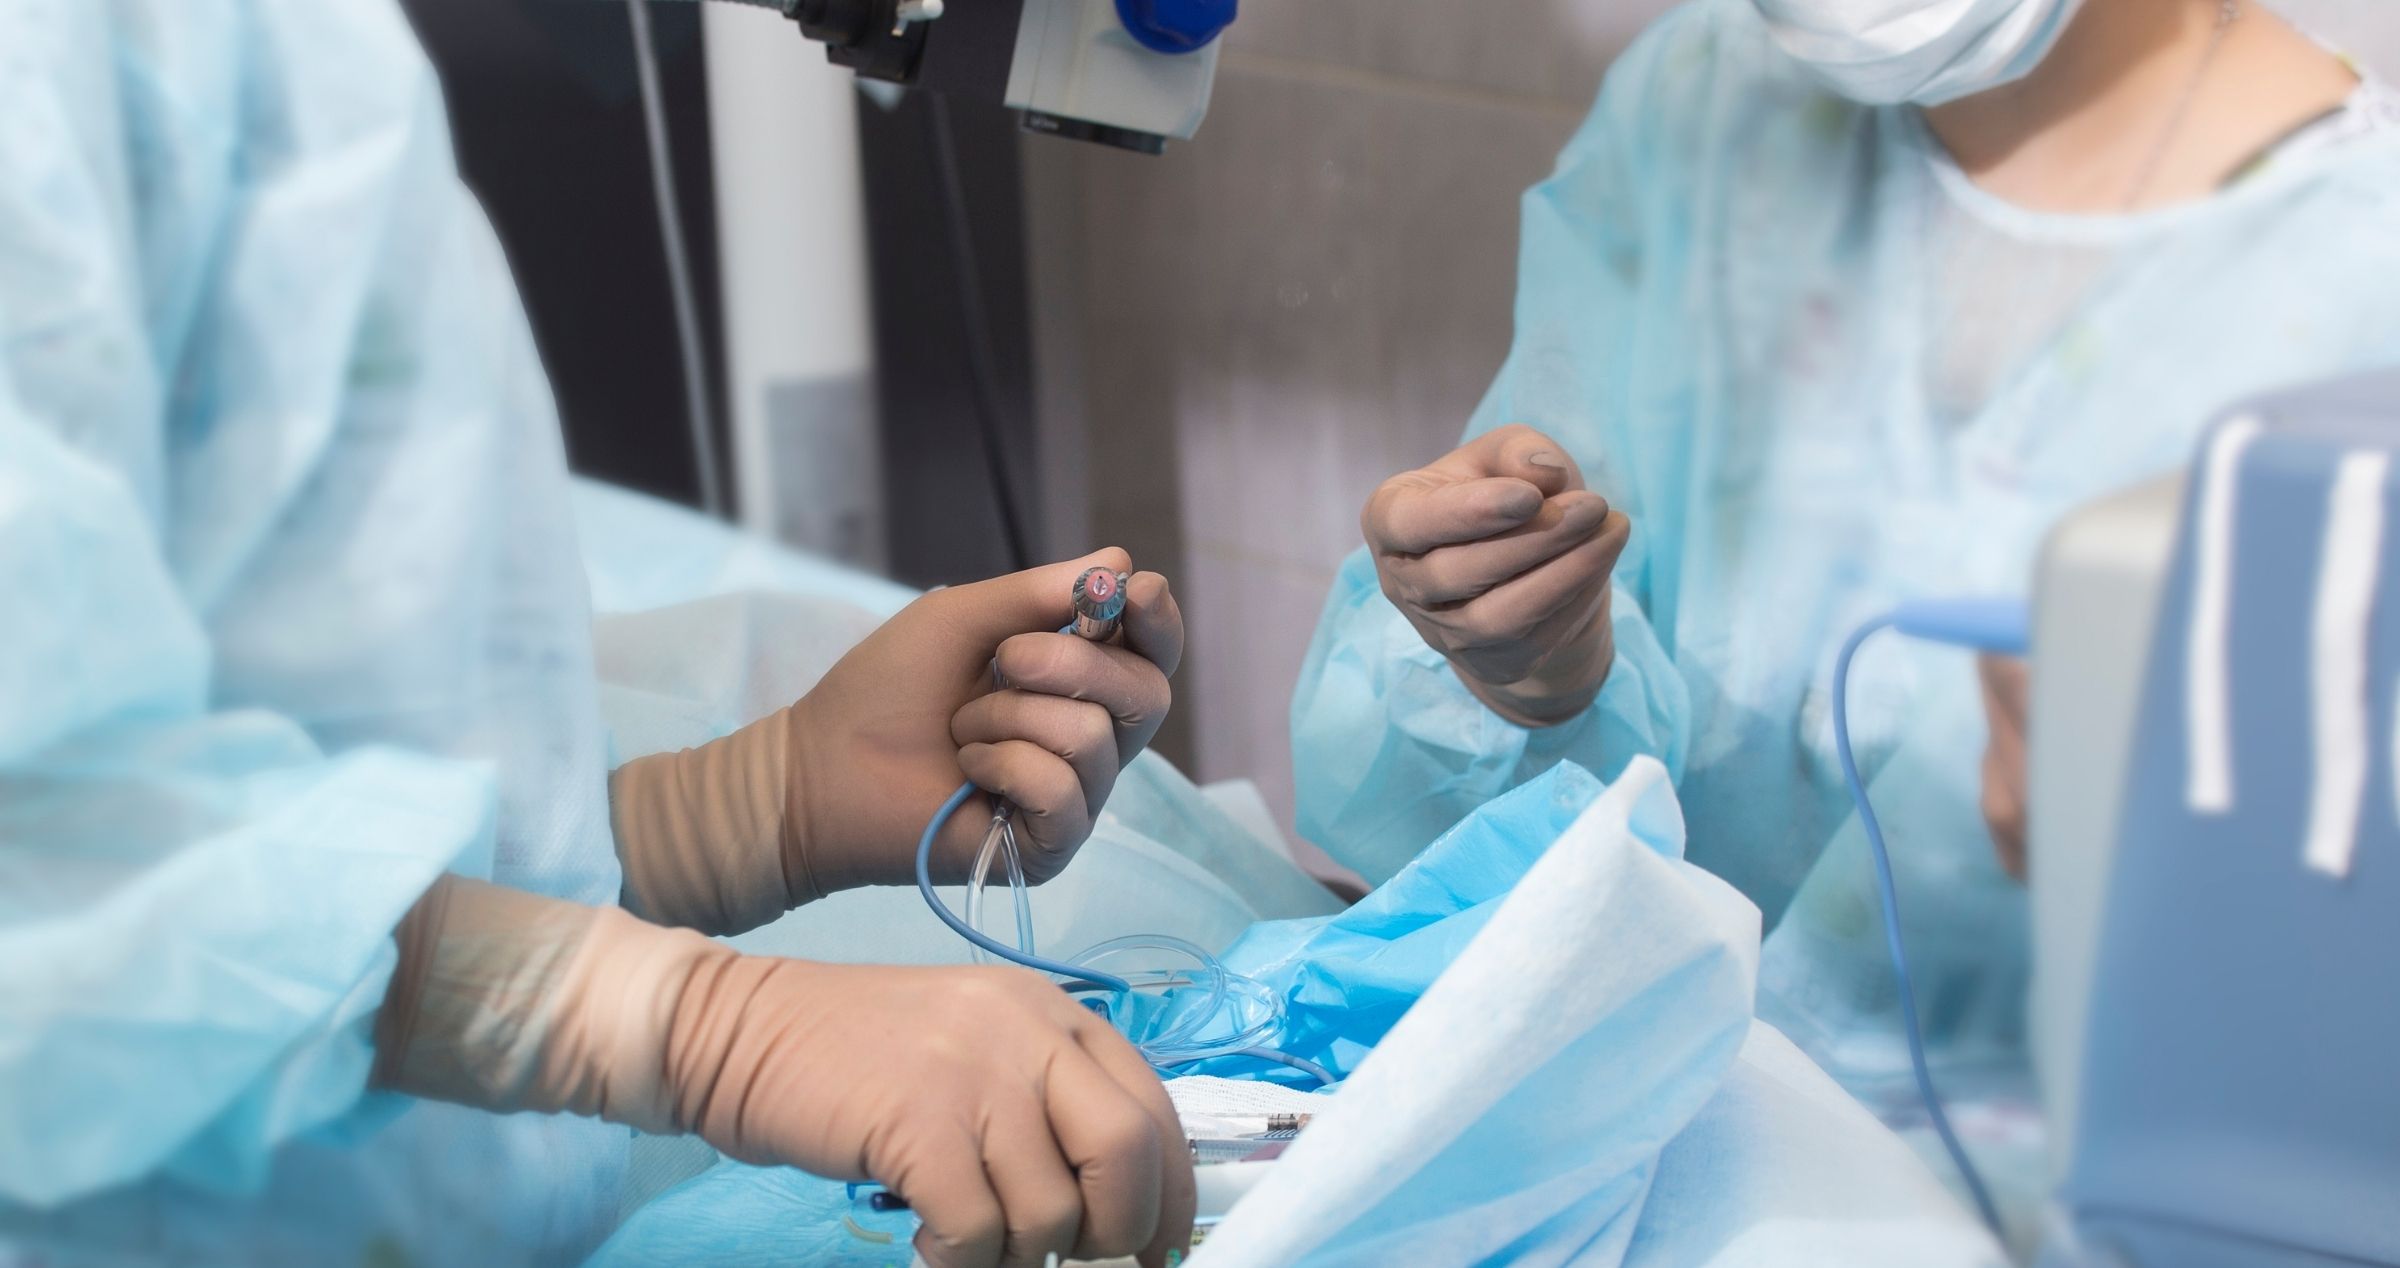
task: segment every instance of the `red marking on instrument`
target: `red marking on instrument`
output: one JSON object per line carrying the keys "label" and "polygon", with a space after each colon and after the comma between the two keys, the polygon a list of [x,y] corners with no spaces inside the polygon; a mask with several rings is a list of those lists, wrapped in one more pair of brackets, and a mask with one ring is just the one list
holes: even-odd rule
{"label": "red marking on instrument", "polygon": [[1117,584],[1114,574],[1104,570],[1096,570],[1087,576],[1086,592],[1089,597],[1096,600],[1105,600],[1113,594]]}

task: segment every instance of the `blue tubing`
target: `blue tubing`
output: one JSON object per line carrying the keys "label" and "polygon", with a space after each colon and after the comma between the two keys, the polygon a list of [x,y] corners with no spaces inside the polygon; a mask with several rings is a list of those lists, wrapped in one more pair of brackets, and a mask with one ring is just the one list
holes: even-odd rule
{"label": "blue tubing", "polygon": [[1125,980],[1115,976],[1020,951],[986,935],[960,918],[939,898],[931,878],[931,862],[935,840],[948,821],[979,790],[971,783],[964,784],[936,811],[922,834],[916,856],[916,876],[921,896],[934,913],[955,932],[979,948],[1015,964],[1097,988],[1115,992],[1129,992],[1134,988]]}
{"label": "blue tubing", "polygon": [[[1834,673],[1832,711],[1837,756],[1866,837],[1876,872],[1889,955],[1894,967],[1907,1044],[1918,1090],[1934,1127],[1972,1197],[1982,1220],[1997,1238],[2003,1233],[2000,1217],[1986,1185],[1951,1126],[1931,1078],[1900,921],[1894,873],[1879,824],[1853,759],[1847,716],[1847,680],[1855,653],[1870,636],[1890,626],[1942,641],[1982,647],[1981,637],[2004,643],[2009,631],[2004,622],[1991,621],[1992,612],[1943,611],[1935,605],[1916,605],[1911,623],[1903,625],[1897,613],[1873,619],[1850,635],[1840,651]],[[1951,625],[1944,616],[1970,617]],[[1943,638],[1944,631],[1969,637]]]}
{"label": "blue tubing", "polygon": [[1986,652],[2015,656],[2025,656],[2030,646],[2030,614],[2027,603],[2017,599],[1980,597],[1913,601],[1902,605],[1889,614],[1890,624],[1909,637]]}

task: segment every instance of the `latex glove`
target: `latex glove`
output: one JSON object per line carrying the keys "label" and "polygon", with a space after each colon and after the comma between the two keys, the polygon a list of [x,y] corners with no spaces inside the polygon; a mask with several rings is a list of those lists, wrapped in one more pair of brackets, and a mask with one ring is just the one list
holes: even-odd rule
{"label": "latex glove", "polygon": [[[914,849],[927,820],[960,784],[969,780],[1016,805],[1025,872],[1037,884],[1058,874],[1085,840],[1121,769],[1154,737],[1172,702],[1169,682],[1183,652],[1182,616],[1165,578],[1151,572],[1130,577],[1122,633],[1110,646],[1055,632],[1070,621],[1073,581],[1090,567],[1130,570],[1129,556],[1113,548],[1076,560],[925,594],[852,650],[797,705],[710,745],[629,762],[611,776],[611,800],[628,908],[655,921],[724,934],[758,927],[801,903],[859,885],[914,883]],[[994,811],[993,798],[983,795],[955,814],[936,850],[937,879],[963,881]]]}
{"label": "latex glove", "polygon": [[496,1110],[592,1114],[654,1133],[695,1133],[726,1154],[759,1165],[793,1165],[828,1178],[877,1181],[910,1202],[923,1221],[916,1248],[936,1268],[1042,1264],[1048,1255],[1100,1258],[1137,1254],[1154,1268],[1188,1243],[1195,1198],[1188,1151],[1171,1104],[1147,1063],[1110,1027],[1039,976],[1018,969],[858,967],[744,956],[689,931],[660,929],[628,916],[452,878],[436,887],[400,931],[403,964],[378,1020],[378,1083],[397,1090]]}
{"label": "latex glove", "polygon": [[1598,695],[1613,661],[1609,577],[1630,536],[1630,521],[1585,487],[1580,472],[1562,446],[1528,426],[1510,425],[1478,437],[1429,466],[1388,479],[1369,500],[1361,522],[1385,594],[1487,707],[1522,726],[1550,726],[1580,714]]}
{"label": "latex glove", "polygon": [[1987,654],[1977,657],[1978,673],[1990,728],[1990,738],[1983,763],[1981,806],[2002,869],[2021,882],[2028,877],[2026,837],[2027,795],[2026,724],[2030,676],[2024,660]]}
{"label": "latex glove", "polygon": [[936,879],[964,881],[1000,797],[1016,806],[1026,874],[1036,884],[1060,873],[1082,843],[1121,771],[1152,739],[1172,706],[1169,678],[1181,662],[1184,636],[1181,614],[1166,579],[1153,572],[1130,577],[1120,636],[1108,645],[1057,632],[1072,619],[1072,583],[1089,568],[1131,569],[1127,553],[1110,548],[1077,560],[931,593],[918,599],[841,660],[794,710],[794,767],[801,788],[789,870],[819,894],[867,884],[914,884],[914,849],[931,814],[966,780],[987,791],[956,814],[936,846]]}

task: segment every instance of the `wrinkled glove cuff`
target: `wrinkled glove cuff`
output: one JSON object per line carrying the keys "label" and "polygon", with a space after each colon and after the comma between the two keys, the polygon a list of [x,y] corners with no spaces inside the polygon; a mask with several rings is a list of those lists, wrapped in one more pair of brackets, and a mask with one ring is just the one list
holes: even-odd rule
{"label": "wrinkled glove cuff", "polygon": [[795,792],[791,775],[792,710],[786,709],[721,739],[693,749],[641,758],[619,767],[610,777],[611,816],[624,876],[623,900],[627,910],[655,923],[726,936],[763,926],[793,907],[821,896],[804,866],[794,875],[789,809]]}
{"label": "wrinkled glove cuff", "polygon": [[732,951],[689,931],[661,929],[614,909],[597,909],[449,876],[435,886],[399,930],[402,966],[378,1020],[378,1087],[498,1111],[566,1112],[594,1116],[659,1134],[683,1130],[667,1069],[677,1007],[694,976],[715,961],[738,959]]}

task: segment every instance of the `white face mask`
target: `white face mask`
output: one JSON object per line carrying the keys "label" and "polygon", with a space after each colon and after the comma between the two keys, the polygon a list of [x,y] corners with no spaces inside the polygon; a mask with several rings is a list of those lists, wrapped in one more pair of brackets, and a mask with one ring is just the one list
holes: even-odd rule
{"label": "white face mask", "polygon": [[1832,89],[1851,99],[1872,104],[1911,102],[1932,106],[2022,78],[2048,52],[2082,0],[1754,0],[1778,45]]}

